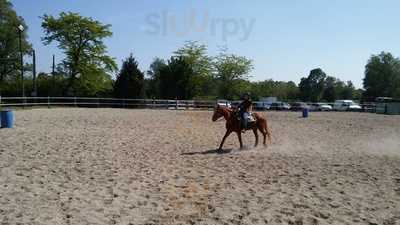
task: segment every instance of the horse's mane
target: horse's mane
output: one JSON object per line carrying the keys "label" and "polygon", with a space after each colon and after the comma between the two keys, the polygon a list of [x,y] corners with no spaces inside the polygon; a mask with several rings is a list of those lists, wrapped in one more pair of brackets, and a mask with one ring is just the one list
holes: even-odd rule
{"label": "horse's mane", "polygon": [[229,111],[233,111],[233,109],[229,107],[225,106],[220,106],[220,107],[225,109]]}
{"label": "horse's mane", "polygon": [[234,112],[234,109],[230,108],[226,106],[219,106],[220,109],[221,107],[221,109],[229,112],[230,113]]}

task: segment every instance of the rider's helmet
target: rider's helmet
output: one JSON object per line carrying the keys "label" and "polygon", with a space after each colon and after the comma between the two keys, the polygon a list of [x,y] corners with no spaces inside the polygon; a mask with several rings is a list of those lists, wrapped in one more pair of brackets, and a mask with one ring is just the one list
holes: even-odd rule
{"label": "rider's helmet", "polygon": [[247,92],[243,94],[242,97],[243,100],[249,100],[251,95],[249,94],[251,93]]}

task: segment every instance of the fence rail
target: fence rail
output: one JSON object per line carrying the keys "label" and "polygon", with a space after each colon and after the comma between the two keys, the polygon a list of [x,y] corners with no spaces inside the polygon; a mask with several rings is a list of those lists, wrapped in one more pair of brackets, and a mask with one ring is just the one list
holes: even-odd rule
{"label": "fence rail", "polygon": [[[151,99],[130,99],[108,98],[77,97],[0,97],[0,107],[30,107],[39,106],[46,107],[58,106],[81,107],[102,107],[125,108],[142,108],[165,109],[213,109],[217,101],[197,100],[173,100]],[[366,104],[361,104],[363,112],[376,112],[376,105],[373,103],[364,103]],[[254,102],[253,107],[254,109],[265,110],[267,104],[263,102]],[[238,104],[238,102],[233,100],[232,105]],[[329,103],[327,104],[333,105],[333,103]]]}
{"label": "fence rail", "polygon": [[66,97],[0,97],[0,107],[21,107],[44,106],[63,106],[86,107],[107,107],[130,108],[154,108],[177,109],[212,109],[215,105],[217,101],[189,100],[171,100],[149,99],[129,99],[107,98]]}

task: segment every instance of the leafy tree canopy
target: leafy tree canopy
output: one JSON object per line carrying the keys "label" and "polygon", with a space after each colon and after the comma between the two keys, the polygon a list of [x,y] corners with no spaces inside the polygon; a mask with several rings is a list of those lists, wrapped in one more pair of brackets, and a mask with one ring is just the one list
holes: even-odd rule
{"label": "leafy tree canopy", "polygon": [[14,10],[11,3],[6,0],[0,0],[0,66],[0,86],[3,80],[7,78],[6,76],[12,75],[15,80],[15,76],[20,68],[20,64],[19,59],[20,55],[19,46],[19,33],[18,26],[21,25],[24,27],[24,31],[21,34],[21,48],[24,54],[27,54],[31,52],[31,45],[27,39],[27,30],[28,28],[23,19],[23,18],[18,16]]}
{"label": "leafy tree canopy", "polygon": [[367,64],[365,68],[365,77],[363,80],[363,84],[365,91],[365,97],[393,97],[400,98],[400,59],[396,58],[390,53],[382,52],[378,55],[372,55]]}
{"label": "leafy tree canopy", "polygon": [[117,77],[116,81],[114,85],[114,93],[115,97],[122,98],[142,98],[144,95],[144,75],[142,71],[138,68],[138,64],[132,53],[123,63],[121,70]]}
{"label": "leafy tree canopy", "polygon": [[183,59],[192,72],[187,83],[190,87],[193,96],[202,96],[208,94],[210,91],[210,82],[212,79],[212,73],[213,67],[212,62],[212,58],[207,55],[207,46],[194,41],[190,41],[185,43],[183,47],[174,52],[174,57],[178,58]]}
{"label": "leafy tree canopy", "polygon": [[[90,80],[93,80],[93,76],[97,75],[101,76],[116,70],[117,67],[114,59],[107,55],[106,54],[106,47],[103,42],[103,39],[111,36],[110,25],[104,25],[98,21],[91,19],[93,18],[84,17],[76,13],[68,12],[69,13],[62,12],[57,18],[46,14],[41,18],[43,19],[42,26],[46,35],[42,39],[43,43],[47,45],[55,41],[58,42],[58,47],[64,51],[65,57],[62,63],[65,71],[64,72],[69,75],[69,83],[68,88],[76,93],[77,86],[83,87],[87,87],[86,83]],[[80,81],[84,82],[82,84],[74,83]],[[90,90],[90,92],[95,92],[98,90]]]}
{"label": "leafy tree canopy", "polygon": [[238,90],[242,92],[246,91],[239,87],[243,86],[240,81],[244,80],[248,80],[249,74],[253,68],[252,61],[243,56],[239,56],[232,54],[228,54],[223,51],[215,59],[214,65],[216,72],[216,78],[218,79],[220,87],[219,94],[222,98],[228,99],[232,99],[238,94],[237,91]]}

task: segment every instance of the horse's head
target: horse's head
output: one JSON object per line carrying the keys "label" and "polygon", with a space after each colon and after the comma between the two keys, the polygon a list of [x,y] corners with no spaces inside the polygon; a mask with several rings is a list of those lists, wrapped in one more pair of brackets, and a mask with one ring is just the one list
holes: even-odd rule
{"label": "horse's head", "polygon": [[227,121],[230,118],[232,111],[230,108],[223,106],[221,106],[217,104],[214,109],[214,113],[212,119],[212,121],[216,122],[219,118],[224,117]]}
{"label": "horse's head", "polygon": [[212,121],[214,122],[218,120],[219,118],[223,117],[223,113],[221,112],[221,108],[217,103],[216,106],[214,108],[214,112],[212,117]]}

